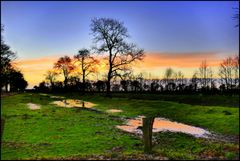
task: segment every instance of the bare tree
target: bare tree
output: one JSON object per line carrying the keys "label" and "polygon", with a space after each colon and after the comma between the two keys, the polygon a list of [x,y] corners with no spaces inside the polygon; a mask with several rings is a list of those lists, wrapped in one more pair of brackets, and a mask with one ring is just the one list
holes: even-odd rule
{"label": "bare tree", "polygon": [[74,56],[74,58],[80,67],[81,71],[82,78],[83,84],[83,93],[85,93],[85,85],[86,77],[90,74],[95,72],[96,71],[96,67],[95,65],[99,62],[91,56],[90,55],[90,51],[87,49],[82,49],[80,50],[79,50],[77,55]]}
{"label": "bare tree", "polygon": [[56,76],[58,75],[56,71],[52,70],[48,70],[46,74],[45,75],[45,79],[50,82],[51,86],[52,89],[54,87],[54,83],[56,80]]}
{"label": "bare tree", "polygon": [[14,70],[13,63],[12,65],[13,60],[15,60],[17,56],[16,57],[16,53],[12,51],[8,45],[4,42],[2,32],[3,34],[4,29],[2,24],[1,27],[1,51],[0,56],[1,64],[0,68],[1,84],[1,89],[4,85],[5,87],[6,93],[8,90],[8,86],[10,83],[10,75],[12,70]]}
{"label": "bare tree", "polygon": [[193,74],[193,75],[190,81],[191,82],[190,87],[191,85],[191,90],[196,91],[197,91],[198,87],[199,80],[197,71],[196,70]]}
{"label": "bare tree", "polygon": [[168,68],[165,70],[164,79],[165,83],[167,84],[173,81],[174,74],[174,70],[172,68]]}
{"label": "bare tree", "polygon": [[69,77],[69,75],[74,69],[74,64],[73,66],[72,61],[70,57],[68,56],[63,56],[65,57],[60,57],[58,61],[54,64],[54,69],[60,70],[63,74],[64,78],[64,84],[65,88],[67,86],[67,82]]}
{"label": "bare tree", "polygon": [[211,81],[211,79],[210,79],[212,76],[213,72],[212,70],[208,65],[206,60],[202,61],[201,65],[200,65],[198,74],[199,76],[199,80],[202,87],[206,88],[209,84]]}
{"label": "bare tree", "polygon": [[233,63],[234,77],[234,83],[236,87],[238,86],[239,88],[239,60],[240,62],[239,57],[238,55],[233,58]]}
{"label": "bare tree", "polygon": [[178,84],[182,85],[183,83],[184,85],[184,74],[180,71],[178,71],[176,75],[177,76],[177,80]]}
{"label": "bare tree", "polygon": [[107,77],[107,93],[108,97],[110,95],[111,83],[110,83],[112,78],[117,76],[121,77],[121,71],[127,68],[129,68],[131,63],[137,60],[142,60],[144,56],[144,53],[142,49],[138,49],[135,45],[131,43],[127,43],[125,39],[129,37],[127,29],[123,24],[123,23],[118,21],[118,20],[107,18],[96,18],[92,20],[91,27],[92,33],[94,37],[94,41],[96,45],[94,48],[99,53],[108,53],[108,65],[109,67]]}
{"label": "bare tree", "polygon": [[219,76],[221,77],[221,81],[223,85],[224,83],[227,89],[232,88],[233,83],[234,71],[234,66],[233,59],[231,57],[227,57],[229,58],[224,59],[222,63],[220,65],[219,72]]}

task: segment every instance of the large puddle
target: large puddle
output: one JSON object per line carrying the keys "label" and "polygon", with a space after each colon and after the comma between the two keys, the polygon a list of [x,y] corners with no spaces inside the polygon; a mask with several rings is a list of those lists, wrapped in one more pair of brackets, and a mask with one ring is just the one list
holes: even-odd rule
{"label": "large puddle", "polygon": [[96,104],[89,102],[84,101],[75,99],[66,99],[64,100],[58,101],[54,101],[50,104],[55,104],[55,105],[68,108],[78,107],[93,108],[91,107],[96,106]]}
{"label": "large puddle", "polygon": [[[195,136],[196,137],[200,137],[207,138],[211,133],[201,128],[188,125],[181,123],[171,121],[164,118],[155,118],[153,125],[153,132],[169,131],[172,132],[179,132],[184,133]],[[142,129],[141,131],[142,125],[142,118],[144,118],[144,116],[139,116],[136,118],[127,120],[127,121],[126,125],[116,126],[117,128],[131,133],[142,134]]]}
{"label": "large puddle", "polygon": [[31,103],[29,103],[27,104],[29,109],[33,110],[37,110],[40,109],[40,105],[35,104]]}

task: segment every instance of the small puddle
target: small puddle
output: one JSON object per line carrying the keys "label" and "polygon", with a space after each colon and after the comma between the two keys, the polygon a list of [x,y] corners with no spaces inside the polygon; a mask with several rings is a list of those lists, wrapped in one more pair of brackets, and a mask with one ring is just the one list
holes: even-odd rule
{"label": "small puddle", "polygon": [[91,107],[95,106],[97,105],[93,103],[80,100],[72,99],[65,99],[67,100],[58,101],[54,101],[50,104],[55,104],[55,105],[68,108],[78,107],[93,108]]}
{"label": "small puddle", "polygon": [[66,97],[62,96],[58,96],[50,95],[42,93],[39,94],[42,96],[50,96],[50,98],[64,99]]}
{"label": "small puddle", "polygon": [[64,99],[66,97],[60,96],[50,96],[50,98],[51,98]]}
{"label": "small puddle", "polygon": [[116,109],[110,109],[105,112],[111,113],[115,113],[124,112],[122,110]]}
{"label": "small puddle", "polygon": [[[172,132],[179,132],[184,133],[195,136],[196,137],[208,138],[208,137],[211,133],[201,128],[188,125],[182,123],[174,122],[164,118],[158,118],[160,117],[156,118],[155,118],[153,126],[153,132],[169,131]],[[119,129],[132,133],[138,134],[142,134],[142,129],[141,131],[142,125],[142,118],[144,118],[144,116],[139,116],[136,118],[127,120],[127,121],[126,125],[116,126]]]}
{"label": "small puddle", "polygon": [[41,93],[38,95],[47,96],[48,96],[48,94]]}
{"label": "small puddle", "polygon": [[34,110],[40,109],[40,105],[35,104],[31,103],[29,103],[27,104],[29,109]]}

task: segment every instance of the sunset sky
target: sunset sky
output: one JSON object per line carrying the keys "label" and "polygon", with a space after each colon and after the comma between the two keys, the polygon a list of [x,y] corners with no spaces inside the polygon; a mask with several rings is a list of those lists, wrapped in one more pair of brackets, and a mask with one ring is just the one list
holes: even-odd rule
{"label": "sunset sky", "polygon": [[22,70],[30,88],[42,81],[47,70],[52,68],[53,64],[61,56],[68,55],[72,57],[80,48],[91,48],[93,44],[90,28],[91,19],[95,17],[99,18],[104,17],[111,18],[115,18],[123,22],[131,36],[129,40],[145,50],[146,57],[142,63],[138,63],[134,68],[137,73],[140,72],[151,73],[153,77],[162,77],[165,69],[169,67],[182,71],[186,77],[191,77],[193,73],[199,66],[202,60],[206,59],[209,65],[213,67],[216,74],[217,68],[222,59],[228,56],[237,55],[239,50],[239,28],[235,27],[236,21],[231,18],[237,12],[233,8],[239,5],[239,1],[225,2],[124,2],[46,2],[1,2],[1,22],[4,26],[4,31],[3,35],[6,43],[11,46],[12,50],[17,52],[18,58],[15,65]]}

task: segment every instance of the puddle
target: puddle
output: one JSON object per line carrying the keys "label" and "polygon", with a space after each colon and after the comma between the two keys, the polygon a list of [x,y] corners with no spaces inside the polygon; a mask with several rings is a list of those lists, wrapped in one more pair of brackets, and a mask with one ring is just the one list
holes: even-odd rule
{"label": "puddle", "polygon": [[124,112],[122,110],[114,109],[110,109],[105,112],[111,113],[115,113]]}
{"label": "puddle", "polygon": [[[195,137],[199,137],[208,138],[208,137],[211,133],[201,128],[188,125],[181,123],[171,121],[164,118],[158,118],[160,117],[156,118],[155,118],[153,126],[153,132],[169,131],[172,132],[179,132],[195,136]],[[136,118],[127,120],[127,121],[126,125],[116,126],[117,128],[131,133],[142,134],[142,129],[141,131],[142,123],[142,118],[144,118],[144,116],[139,116]]]}
{"label": "puddle", "polygon": [[58,96],[50,95],[42,93],[39,94],[42,96],[50,96],[50,98],[64,99],[66,97],[62,96]]}
{"label": "puddle", "polygon": [[38,95],[47,96],[48,96],[48,94],[41,93]]}
{"label": "puddle", "polygon": [[58,101],[54,101],[50,104],[54,104],[62,107],[70,108],[74,107],[78,107],[93,108],[91,107],[95,106],[97,105],[93,103],[80,100],[72,99],[65,99],[67,100]]}
{"label": "puddle", "polygon": [[60,96],[50,96],[50,98],[51,98],[64,99],[66,97]]}
{"label": "puddle", "polygon": [[27,104],[29,109],[34,110],[40,109],[40,105],[35,104],[31,103],[29,103]]}

